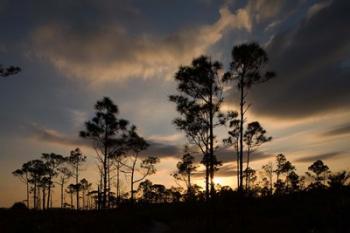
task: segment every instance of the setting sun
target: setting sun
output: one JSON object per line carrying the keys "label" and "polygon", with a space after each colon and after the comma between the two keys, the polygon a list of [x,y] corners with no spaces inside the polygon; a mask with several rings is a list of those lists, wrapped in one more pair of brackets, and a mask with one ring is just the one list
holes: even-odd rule
{"label": "setting sun", "polygon": [[222,186],[225,185],[224,182],[224,180],[220,177],[215,177],[214,180],[215,184],[218,184]]}

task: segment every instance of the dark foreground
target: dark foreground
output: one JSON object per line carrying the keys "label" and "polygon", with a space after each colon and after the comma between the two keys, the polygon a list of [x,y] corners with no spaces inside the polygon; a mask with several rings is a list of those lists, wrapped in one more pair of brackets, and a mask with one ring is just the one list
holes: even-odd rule
{"label": "dark foreground", "polygon": [[302,193],[281,197],[274,197],[261,199],[247,198],[238,198],[233,195],[227,196],[208,204],[202,203],[190,203],[139,205],[132,207],[122,207],[118,209],[105,211],[78,211],[59,209],[54,209],[43,211],[22,210],[0,209],[0,233],[25,233],[23,232],[48,233],[86,233],[91,232],[136,233],[151,232],[178,233],[211,232],[224,233],[229,232],[290,233],[332,233],[336,232],[343,233],[350,232],[350,198],[349,193],[330,193]]}

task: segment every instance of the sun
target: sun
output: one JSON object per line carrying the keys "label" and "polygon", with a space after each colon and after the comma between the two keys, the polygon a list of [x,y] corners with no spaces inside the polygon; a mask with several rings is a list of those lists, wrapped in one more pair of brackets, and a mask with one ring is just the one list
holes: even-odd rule
{"label": "sun", "polygon": [[220,177],[215,177],[214,179],[214,183],[217,184],[223,185],[223,179]]}

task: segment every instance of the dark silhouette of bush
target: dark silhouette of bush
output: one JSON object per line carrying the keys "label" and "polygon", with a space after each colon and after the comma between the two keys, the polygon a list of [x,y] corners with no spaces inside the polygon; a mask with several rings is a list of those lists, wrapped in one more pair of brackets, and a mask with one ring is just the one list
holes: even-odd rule
{"label": "dark silhouette of bush", "polygon": [[27,206],[22,202],[17,202],[13,204],[11,208],[13,210],[28,210]]}

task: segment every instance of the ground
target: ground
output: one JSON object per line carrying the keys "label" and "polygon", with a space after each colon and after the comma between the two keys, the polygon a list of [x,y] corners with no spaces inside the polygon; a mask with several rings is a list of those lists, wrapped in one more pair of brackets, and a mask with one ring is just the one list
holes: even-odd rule
{"label": "ground", "polygon": [[310,193],[296,194],[282,197],[258,198],[240,198],[232,196],[223,197],[210,203],[199,203],[153,204],[138,205],[133,207],[127,206],[112,210],[100,211],[79,211],[54,209],[43,211],[4,209],[0,209],[0,225],[1,233],[33,232],[38,233],[72,233],[82,232],[87,233],[91,232],[136,233],[175,233],[238,232],[280,233],[284,232],[317,233],[350,233],[350,194],[346,193]]}

